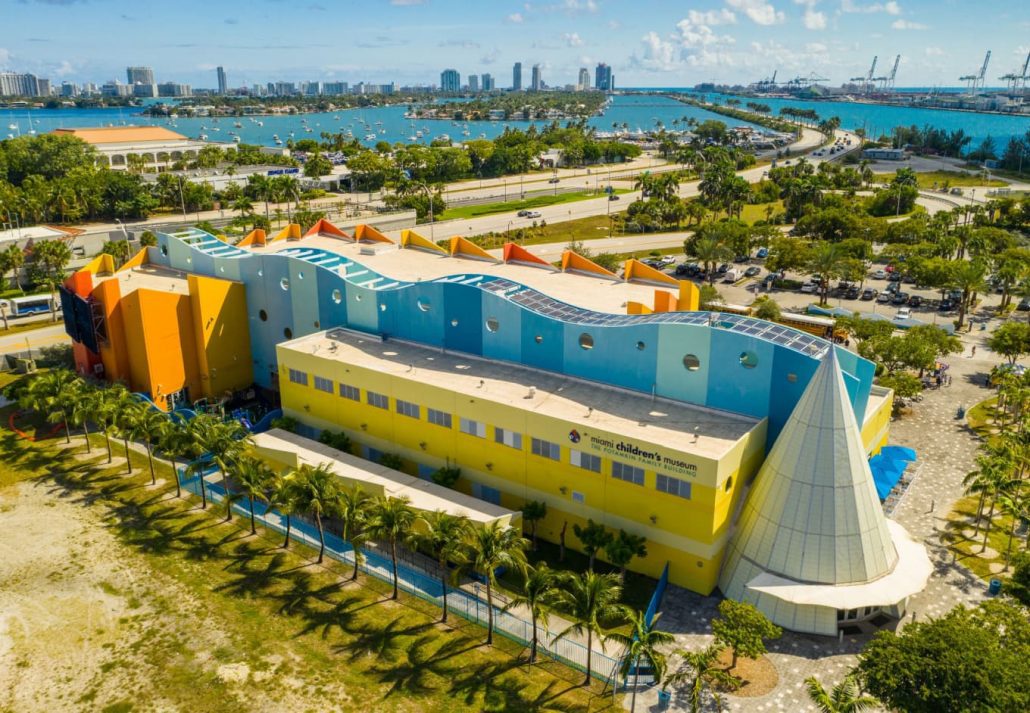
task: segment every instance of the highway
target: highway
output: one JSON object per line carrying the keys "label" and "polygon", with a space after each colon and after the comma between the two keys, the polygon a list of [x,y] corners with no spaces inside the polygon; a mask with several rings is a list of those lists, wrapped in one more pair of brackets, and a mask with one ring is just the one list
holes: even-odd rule
{"label": "highway", "polygon": [[7,335],[2,331],[2,325],[0,325],[0,354],[6,354],[23,352],[29,349],[35,350],[40,348],[59,344],[70,343],[62,322],[28,331]]}

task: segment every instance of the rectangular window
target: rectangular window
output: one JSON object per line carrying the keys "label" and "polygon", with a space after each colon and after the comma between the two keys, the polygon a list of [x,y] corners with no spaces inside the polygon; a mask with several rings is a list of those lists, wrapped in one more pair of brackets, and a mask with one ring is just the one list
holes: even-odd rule
{"label": "rectangular window", "polygon": [[377,393],[371,391],[367,391],[367,403],[372,406],[383,409],[389,409],[389,399],[387,395]]}
{"label": "rectangular window", "polygon": [[308,385],[308,373],[291,368],[289,370],[289,380],[294,383],[306,386]]}
{"label": "rectangular window", "polygon": [[366,455],[366,459],[375,462],[379,462],[379,461],[383,455],[383,452],[379,450],[372,447],[365,447]]}
{"label": "rectangular window", "polygon": [[420,419],[420,406],[414,403],[396,399],[396,409],[398,413],[415,419]]}
{"label": "rectangular window", "polygon": [[560,447],[558,444],[536,438],[532,438],[531,443],[532,454],[560,462]]}
{"label": "rectangular window", "polygon": [[594,455],[583,453],[574,449],[570,449],[570,464],[577,467],[593,472],[600,473],[601,469],[600,457]]}
{"label": "rectangular window", "polygon": [[522,435],[516,432],[498,427],[495,427],[495,440],[496,442],[518,450],[522,450]]}
{"label": "rectangular window", "polygon": [[478,498],[496,505],[500,505],[501,493],[498,489],[476,483],[477,484],[473,484],[473,495]]}
{"label": "rectangular window", "polygon": [[360,392],[359,388],[347,384],[339,383],[338,387],[339,389],[339,395],[344,398],[360,402]]}
{"label": "rectangular window", "polygon": [[433,424],[447,428],[452,428],[452,417],[450,413],[431,408],[427,408],[428,421]]}
{"label": "rectangular window", "polygon": [[576,503],[583,504],[585,503],[585,497],[583,493],[576,491],[572,491],[572,501]]}
{"label": "rectangular window", "polygon": [[481,438],[486,438],[486,426],[484,423],[462,417],[460,420],[460,430],[463,433]]}
{"label": "rectangular window", "polygon": [[332,380],[321,377],[316,375],[314,378],[314,388],[321,391],[332,394],[334,389]]}
{"label": "rectangular window", "polygon": [[691,498],[691,483],[674,477],[658,474],[656,480],[656,489],[663,492],[687,499]]}
{"label": "rectangular window", "polygon": [[643,486],[644,482],[644,470],[618,461],[612,461],[612,477],[621,480]]}

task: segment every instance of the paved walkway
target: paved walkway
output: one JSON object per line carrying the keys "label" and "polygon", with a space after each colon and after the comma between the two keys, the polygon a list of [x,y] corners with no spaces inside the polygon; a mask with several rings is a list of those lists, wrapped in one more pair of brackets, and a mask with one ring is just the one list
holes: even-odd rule
{"label": "paved walkway", "polygon": [[[923,401],[914,405],[914,412],[892,423],[890,443],[914,448],[917,452],[916,476],[891,515],[926,545],[936,568],[925,590],[911,599],[902,627],[914,618],[939,617],[958,604],[974,604],[986,597],[986,584],[953,561],[949,552],[940,544],[938,535],[954,502],[962,496],[961,480],[971,467],[978,443],[977,437],[955,415],[959,404],[968,408],[991,394],[984,386],[986,374],[1003,359],[991,353],[983,342],[989,333],[977,331],[962,336],[966,352],[946,358],[953,386],[926,392]],[[809,676],[816,676],[828,687],[836,683],[857,661],[856,655],[871,638],[867,636],[845,637],[841,643],[831,638],[788,633],[770,645],[769,658],[779,674],[779,685],[768,695],[758,698],[725,697],[727,711],[815,711],[802,683]],[[704,597],[671,585],[664,600],[661,628],[676,634],[676,648],[699,649],[712,641],[709,622],[715,615],[719,597]],[[657,703],[657,689],[638,692],[638,710],[648,710]],[[674,690],[670,710],[689,710],[689,701],[684,693]],[[977,357],[971,357],[970,346],[977,345]],[[680,662],[673,657],[670,668],[674,671]],[[989,327],[997,328],[996,320]]]}

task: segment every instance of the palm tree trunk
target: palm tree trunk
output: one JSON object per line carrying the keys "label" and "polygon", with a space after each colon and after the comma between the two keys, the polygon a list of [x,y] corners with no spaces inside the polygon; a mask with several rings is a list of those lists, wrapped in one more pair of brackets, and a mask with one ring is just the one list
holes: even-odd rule
{"label": "palm tree trunk", "polygon": [[89,437],[88,423],[86,419],[83,419],[83,427],[84,439],[88,454],[92,453]]}
{"label": "palm tree trunk", "polygon": [[70,433],[70,427],[68,422],[69,420],[65,411],[62,411],[63,423],[66,434],[66,444],[71,444]]}
{"label": "palm tree trunk", "polygon": [[440,578],[442,589],[442,617],[441,622],[446,624],[448,617],[448,604],[447,597],[448,593],[446,581],[446,560],[440,560],[441,573]]}
{"label": "palm tree trunk", "polygon": [[492,591],[490,578],[487,574],[486,581],[487,604],[488,618],[488,628],[487,645],[492,645],[493,637],[493,619],[492,596]]}
{"label": "palm tree trunk", "polygon": [[156,477],[154,465],[152,444],[148,440],[147,445],[148,462],[151,478],[151,484],[156,486]]}
{"label": "palm tree trunk", "polygon": [[173,474],[175,479],[176,491],[176,498],[181,498],[181,487],[176,459],[173,457],[170,459],[173,470]]}
{"label": "palm tree trunk", "polygon": [[538,643],[537,620],[536,612],[531,610],[532,637],[531,642],[531,648],[529,662],[531,664],[535,663],[537,657]]}
{"label": "palm tree trunk", "polygon": [[360,551],[358,546],[352,541],[352,546],[354,561],[353,569],[351,577],[351,581],[357,581],[358,576],[359,572],[359,561]]}
{"label": "palm tree trunk", "polygon": [[130,474],[132,473],[132,467],[129,450],[129,446],[127,436],[123,440],[126,462],[127,460],[127,473]]}
{"label": "palm tree trunk", "polygon": [[980,496],[977,513],[974,533],[973,538],[978,537],[983,513],[984,504],[985,504],[986,491],[982,491]]}
{"label": "palm tree trunk", "polygon": [[110,464],[113,460],[113,456],[112,452],[111,441],[109,432],[105,428],[104,433],[105,439],[108,457],[107,463]]}
{"label": "palm tree trunk", "polygon": [[1014,512],[1013,514],[1013,518],[1009,533],[1005,557],[1006,566],[1008,566],[1010,562],[1012,544],[1018,520]]}
{"label": "palm tree trunk", "polygon": [[256,535],[256,529],[254,507],[253,498],[250,496],[248,496],[249,507],[250,511],[251,531],[251,535]]}
{"label": "palm tree trunk", "polygon": [[316,518],[316,522],[320,540],[320,548],[317,563],[322,564],[324,559],[325,543],[322,523],[320,513],[316,512],[315,514]]}
{"label": "palm tree trunk", "polygon": [[637,657],[634,662],[634,684],[631,696],[631,713],[635,713],[635,703],[639,678],[639,657]]}
{"label": "palm tree trunk", "polygon": [[992,500],[984,530],[984,537],[981,552],[985,551],[987,547],[987,542],[992,524],[992,520],[996,502],[996,497],[991,499]]}
{"label": "palm tree trunk", "polygon": [[398,569],[397,564],[396,541],[392,539],[391,544],[391,552],[393,576],[393,588],[392,599],[395,600],[398,598]]}
{"label": "palm tree trunk", "polygon": [[202,469],[198,471],[200,488],[202,497],[202,509],[206,510],[207,504],[206,491],[206,487],[203,470]]}
{"label": "palm tree trunk", "polygon": [[233,500],[227,486],[226,489],[225,501],[226,505],[226,516],[225,521],[229,523],[232,519],[232,508]]}
{"label": "palm tree trunk", "polygon": [[287,514],[285,517],[286,521],[286,528],[284,541],[282,545],[283,549],[288,549],[289,544],[290,540],[291,520],[291,516]]}
{"label": "palm tree trunk", "polygon": [[592,634],[592,630],[588,627],[587,632],[586,665],[586,677],[583,684],[585,686],[589,686],[591,682]]}

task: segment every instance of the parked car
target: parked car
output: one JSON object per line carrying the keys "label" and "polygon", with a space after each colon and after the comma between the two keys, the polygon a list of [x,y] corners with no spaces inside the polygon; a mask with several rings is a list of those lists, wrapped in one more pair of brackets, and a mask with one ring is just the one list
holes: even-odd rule
{"label": "parked car", "polygon": [[761,268],[753,266],[746,269],[744,273],[745,277],[754,277],[760,274]]}
{"label": "parked car", "polygon": [[892,296],[890,292],[885,291],[879,294],[876,298],[876,303],[886,304],[890,302]]}
{"label": "parked car", "polygon": [[901,282],[904,277],[902,273],[898,271],[894,271],[887,277],[888,281],[893,282]]}
{"label": "parked car", "polygon": [[729,263],[723,263],[718,266],[716,272],[720,275],[725,274],[729,270],[731,266]]}
{"label": "parked car", "polygon": [[909,307],[901,307],[897,312],[894,318],[896,320],[906,320],[911,318],[911,311]]}
{"label": "parked car", "polygon": [[889,282],[885,289],[885,293],[895,293],[900,291],[900,284],[896,282]]}
{"label": "parked car", "polygon": [[735,263],[747,263],[750,259],[749,255],[737,255],[733,258]]}
{"label": "parked car", "polygon": [[959,196],[963,195],[963,192],[961,188],[957,187],[952,187],[949,194]]}
{"label": "parked car", "polygon": [[520,217],[525,217],[529,215],[531,211],[524,209],[517,212],[517,216]]}
{"label": "parked car", "polygon": [[860,291],[858,287],[852,286],[845,291],[844,296],[847,299],[857,299],[860,295]]}
{"label": "parked car", "polygon": [[922,306],[923,302],[923,298],[918,295],[912,295],[908,301],[908,305],[913,308],[917,308]]}
{"label": "parked car", "polygon": [[664,256],[659,259],[663,266],[668,266],[672,265],[676,262],[676,258],[672,256]]}
{"label": "parked car", "polygon": [[535,211],[530,211],[524,216],[527,218],[531,218],[533,219],[542,217],[542,213]]}
{"label": "parked car", "polygon": [[887,272],[882,269],[879,269],[872,273],[872,278],[882,280],[887,278]]}
{"label": "parked car", "polygon": [[616,201],[620,200],[620,196],[619,196],[615,194],[609,194],[608,199],[610,201]]}
{"label": "parked car", "polygon": [[675,273],[678,275],[692,276],[698,274],[701,270],[701,266],[696,263],[690,263],[684,262],[676,266]]}
{"label": "parked car", "polygon": [[1023,298],[1018,304],[1016,308],[1017,311],[1030,311],[1030,299]]}
{"label": "parked car", "polygon": [[950,311],[956,308],[957,304],[953,301],[947,298],[941,300],[938,307],[938,310],[944,312]]}
{"label": "parked car", "polygon": [[800,290],[802,293],[811,294],[817,292],[818,288],[818,283],[814,282],[807,282],[801,286]]}
{"label": "parked car", "polygon": [[723,273],[723,282],[728,283],[732,283],[739,279],[739,275],[737,269],[732,268]]}
{"label": "parked car", "polygon": [[560,182],[560,179],[556,177],[552,177],[554,178],[549,179],[548,183],[551,184],[556,184]]}
{"label": "parked car", "polygon": [[764,259],[768,257],[768,248],[762,247],[757,250],[756,257],[760,259]]}
{"label": "parked car", "polygon": [[873,288],[865,288],[862,292],[860,298],[861,300],[866,301],[874,300],[878,294],[877,290]]}
{"label": "parked car", "polygon": [[890,302],[895,305],[903,305],[907,304],[908,300],[908,294],[904,292],[895,292]]}

